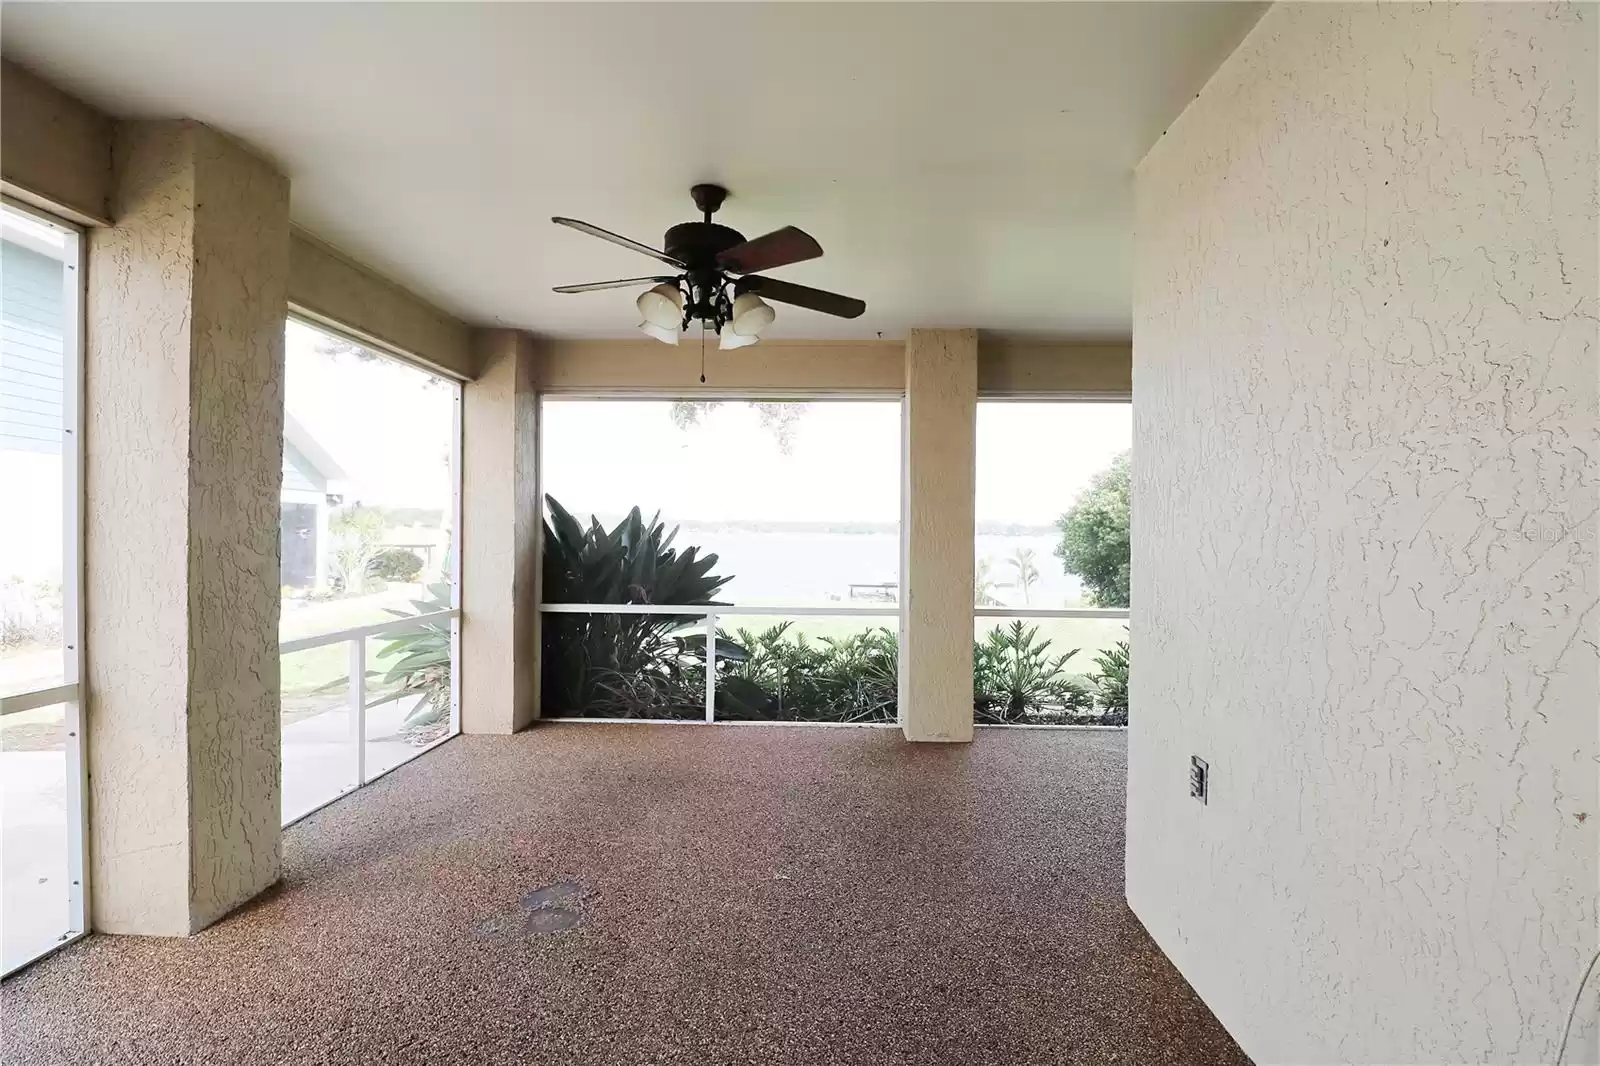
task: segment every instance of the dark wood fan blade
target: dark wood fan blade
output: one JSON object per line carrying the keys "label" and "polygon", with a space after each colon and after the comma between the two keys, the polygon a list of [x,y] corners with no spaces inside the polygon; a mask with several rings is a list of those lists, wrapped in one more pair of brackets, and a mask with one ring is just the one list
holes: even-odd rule
{"label": "dark wood fan blade", "polygon": [[656,277],[642,277],[555,287],[553,291],[560,293],[577,293],[655,284],[677,281],[673,276],[658,276]]}
{"label": "dark wood fan blade", "polygon": [[629,249],[642,253],[679,268],[684,268],[686,264],[660,251],[638,242],[580,220],[562,217],[552,217],[552,222],[569,227]]}
{"label": "dark wood fan blade", "polygon": [[765,299],[801,307],[844,318],[857,318],[865,312],[866,304],[861,300],[817,289],[760,276],[745,276],[736,283],[736,290],[740,292],[753,292]]}
{"label": "dark wood fan blade", "polygon": [[750,273],[771,269],[823,256],[823,250],[816,240],[798,228],[789,226],[746,241],[718,254],[718,262],[726,270],[737,273]]}

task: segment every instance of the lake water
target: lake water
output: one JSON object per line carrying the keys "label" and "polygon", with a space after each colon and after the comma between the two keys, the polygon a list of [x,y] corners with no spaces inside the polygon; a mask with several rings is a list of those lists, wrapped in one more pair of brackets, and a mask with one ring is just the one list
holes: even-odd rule
{"label": "lake water", "polygon": [[[679,533],[675,546],[697,546],[720,556],[714,573],[734,576],[716,598],[745,605],[775,604],[808,605],[873,602],[864,586],[898,583],[899,547],[897,535],[886,533],[759,532],[728,529],[686,529]],[[1059,560],[1052,554],[1057,539],[1050,535],[984,535],[977,537],[976,558],[990,560],[991,595],[1002,604],[1013,606],[1056,607],[1081,605],[1082,587],[1077,578],[1063,573]],[[1021,549],[1031,549],[1039,577],[1026,599],[1015,585],[1016,570],[1007,562]],[[850,585],[859,586],[852,600]]]}

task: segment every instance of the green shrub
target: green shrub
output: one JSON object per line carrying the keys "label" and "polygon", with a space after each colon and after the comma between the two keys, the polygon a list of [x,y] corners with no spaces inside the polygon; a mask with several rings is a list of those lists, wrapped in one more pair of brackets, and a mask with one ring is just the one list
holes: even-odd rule
{"label": "green shrub", "polygon": [[[606,717],[665,718],[692,717],[704,703],[704,634],[685,632],[701,620],[693,615],[549,614],[542,623],[542,705],[554,711]],[[669,547],[678,529],[667,532],[658,515],[646,522],[637,506],[612,530],[606,531],[593,516],[586,529],[552,497],[545,496],[550,512],[544,528],[543,584],[546,603],[715,605],[714,595],[730,578],[710,574],[719,557],[690,547],[681,552]],[[718,640],[717,656],[732,659],[743,654],[743,649]]]}
{"label": "green shrub", "polygon": [[378,551],[384,537],[386,526],[381,512],[375,508],[355,504],[336,511],[329,519],[329,531],[332,537],[332,557],[338,580],[344,592],[350,595],[359,595],[367,591],[365,585],[368,563]]}
{"label": "green shrub", "polygon": [[1008,626],[996,628],[974,644],[973,696],[975,717],[979,722],[1012,723],[1027,721],[1043,713],[1065,710],[1068,704],[1079,702],[1077,691],[1069,685],[1065,665],[1080,649],[1072,649],[1061,655],[1051,655],[1051,640],[1038,638],[1038,628],[1017,620]]}
{"label": "green shrub", "polygon": [[414,582],[419,578],[423,565],[423,560],[418,554],[410,550],[401,548],[391,548],[378,552],[367,564],[367,571],[370,576],[386,580],[410,583]]}
{"label": "green shrub", "polygon": [[[696,718],[704,712],[706,639],[700,615],[546,614],[543,619],[542,705],[554,714],[636,718]],[[810,638],[786,620],[761,630],[717,631],[716,713],[723,720],[778,721],[893,722],[898,714],[898,640],[894,630],[882,626],[840,638]],[[607,531],[593,517],[586,528],[548,495],[543,574],[546,603],[722,605],[712,598],[731,579],[709,573],[719,558],[691,546],[680,553],[669,546],[677,533],[635,508],[615,529]],[[1127,723],[1125,643],[1119,673],[1112,652],[1098,657],[1099,673],[1086,677],[1066,671],[1079,649],[1056,653],[1035,626],[1019,622],[996,628],[974,644],[973,707],[977,722],[1044,724]]]}
{"label": "green shrub", "polygon": [[718,717],[733,720],[873,722],[893,721],[897,713],[897,636],[883,626],[841,638],[821,638],[814,644],[803,634],[789,640],[792,622],[783,621],[759,633],[738,629],[732,642],[746,652],[745,657],[723,663],[719,649],[716,707]]}
{"label": "green shrub", "polygon": [[1095,660],[1098,670],[1089,676],[1099,690],[1098,702],[1107,724],[1127,725],[1129,712],[1128,694],[1129,672],[1129,642],[1119,641],[1116,646],[1101,653]]}

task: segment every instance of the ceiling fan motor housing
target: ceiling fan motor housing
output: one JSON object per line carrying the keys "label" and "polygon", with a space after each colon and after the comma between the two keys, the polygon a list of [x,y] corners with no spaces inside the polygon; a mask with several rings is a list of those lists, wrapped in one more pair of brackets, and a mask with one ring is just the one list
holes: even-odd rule
{"label": "ceiling fan motor housing", "polygon": [[685,263],[690,271],[718,269],[716,255],[745,242],[743,235],[732,228],[709,222],[687,222],[672,226],[666,233],[663,242],[666,254]]}
{"label": "ceiling fan motor housing", "polygon": [[744,242],[745,238],[736,230],[710,222],[686,222],[672,227],[666,232],[663,243],[666,254],[684,263],[686,267],[683,280],[687,298],[685,306],[684,329],[695,319],[707,320],[713,330],[719,330],[731,312],[731,306],[724,288],[726,276],[717,261],[717,255]]}

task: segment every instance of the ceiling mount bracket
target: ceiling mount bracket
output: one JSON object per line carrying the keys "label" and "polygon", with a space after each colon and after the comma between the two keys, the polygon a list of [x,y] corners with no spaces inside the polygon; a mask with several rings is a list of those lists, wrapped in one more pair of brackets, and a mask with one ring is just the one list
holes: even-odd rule
{"label": "ceiling mount bracket", "polygon": [[728,190],[722,186],[714,184],[703,183],[692,186],[690,193],[698,209],[703,212],[705,222],[710,223],[713,214],[719,210],[728,195]]}

